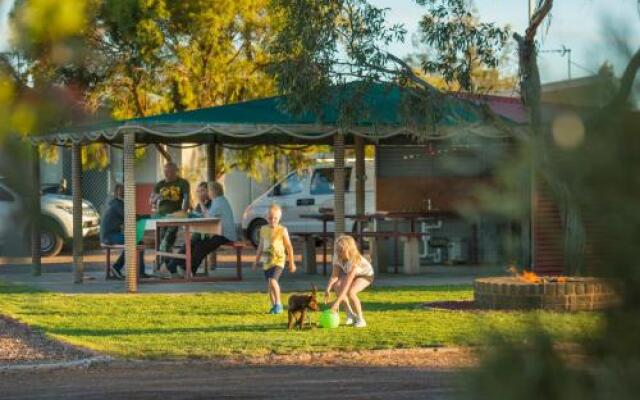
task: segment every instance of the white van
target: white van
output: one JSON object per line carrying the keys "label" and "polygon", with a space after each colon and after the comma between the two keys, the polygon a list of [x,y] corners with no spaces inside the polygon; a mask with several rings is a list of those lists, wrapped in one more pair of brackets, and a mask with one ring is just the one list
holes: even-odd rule
{"label": "white van", "polygon": [[[314,219],[301,218],[301,214],[318,214],[321,208],[333,208],[334,194],[334,176],[333,163],[318,163],[312,167],[292,172],[251,203],[245,210],[242,217],[242,228],[247,239],[257,246],[260,227],[266,224],[266,214],[271,204],[276,203],[283,209],[282,223],[288,228],[290,233],[317,232],[322,232],[322,221]],[[346,162],[345,167],[345,211],[346,215],[355,214],[355,170],[353,162]],[[365,212],[370,213],[375,210],[375,180],[373,160],[366,160],[365,165],[366,178],[365,185]],[[346,219],[346,229],[351,230],[354,226],[354,220]],[[331,221],[326,229],[330,232],[334,231],[334,225]]]}

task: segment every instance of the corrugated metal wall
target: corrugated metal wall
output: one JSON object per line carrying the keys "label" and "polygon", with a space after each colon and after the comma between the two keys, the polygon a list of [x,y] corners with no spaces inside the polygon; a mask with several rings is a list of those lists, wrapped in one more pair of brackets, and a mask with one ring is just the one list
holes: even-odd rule
{"label": "corrugated metal wall", "polygon": [[[474,186],[491,183],[494,163],[509,152],[507,143],[486,142],[455,146],[450,143],[433,143],[422,146],[377,146],[376,151],[377,207],[378,211],[402,212],[435,210],[456,212],[456,200],[467,200],[473,197]],[[440,264],[448,262],[491,264],[499,263],[506,259],[505,235],[510,234],[511,227],[509,223],[490,216],[480,216],[471,221],[460,217],[436,218],[428,223],[420,222],[417,230],[431,232],[431,238],[446,238],[451,245],[446,249],[437,250],[427,245],[429,238],[424,238],[420,245],[422,264]],[[394,264],[393,243],[389,241],[386,252],[389,265]],[[389,221],[378,225],[378,230],[393,230],[395,225]],[[400,223],[396,229],[404,232],[409,231],[409,223]]]}

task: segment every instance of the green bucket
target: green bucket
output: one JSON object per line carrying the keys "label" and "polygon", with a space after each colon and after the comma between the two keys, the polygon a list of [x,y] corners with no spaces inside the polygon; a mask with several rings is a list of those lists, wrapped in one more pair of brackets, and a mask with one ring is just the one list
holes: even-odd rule
{"label": "green bucket", "polygon": [[328,309],[321,313],[319,319],[318,323],[321,328],[337,328],[340,323],[340,317],[339,313],[335,313]]}

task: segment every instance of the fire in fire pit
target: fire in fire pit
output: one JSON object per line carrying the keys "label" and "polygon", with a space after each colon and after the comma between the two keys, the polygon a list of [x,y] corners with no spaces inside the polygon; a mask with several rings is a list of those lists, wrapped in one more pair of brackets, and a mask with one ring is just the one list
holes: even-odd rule
{"label": "fire in fire pit", "polygon": [[532,272],[524,270],[521,274],[515,266],[511,266],[506,270],[509,272],[515,277],[520,279],[525,282],[534,283],[566,283],[569,278],[562,276],[539,276]]}
{"label": "fire in fire pit", "polygon": [[619,299],[615,292],[612,283],[603,279],[587,277],[557,277],[539,276],[531,272],[525,271],[521,274],[512,266],[509,270],[514,275],[510,277],[493,277],[476,279],[474,286],[474,296],[477,306],[481,308],[500,309],[541,309],[562,311],[601,310],[618,304]]}

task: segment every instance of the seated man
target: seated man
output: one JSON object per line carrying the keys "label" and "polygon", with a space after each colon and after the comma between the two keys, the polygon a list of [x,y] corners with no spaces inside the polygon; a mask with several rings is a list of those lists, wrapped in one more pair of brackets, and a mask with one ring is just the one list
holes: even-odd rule
{"label": "seated man", "polygon": [[[178,176],[178,166],[173,162],[167,162],[164,167],[164,176],[166,177],[155,185],[151,198],[151,204],[157,214],[162,215],[172,214],[178,211],[182,211],[186,212],[190,206],[189,202],[190,190],[188,181]],[[174,227],[164,228],[160,231],[161,242],[159,247],[161,251],[170,251],[175,242],[178,229]],[[161,265],[164,261],[165,260],[161,260]]]}
{"label": "seated man", "polygon": [[[101,227],[100,231],[101,243],[108,245],[124,245],[124,239],[123,227],[124,223],[124,188],[122,184],[116,184],[114,190],[113,198],[108,203],[101,220]],[[122,269],[124,265],[125,255],[124,250],[110,269],[111,274],[118,279],[123,279]],[[150,276],[145,273],[144,257],[144,253],[142,250],[139,254],[138,264],[139,268],[139,274],[141,278],[146,278]]]}
{"label": "seated man", "polygon": [[[216,218],[221,218],[222,235],[215,235],[208,237],[204,237],[200,240],[194,241],[192,245],[192,273],[194,274],[205,257],[223,244],[237,240],[237,233],[232,209],[227,199],[224,195],[224,188],[219,182],[209,182],[208,186],[209,194],[212,200],[209,208],[207,208],[205,202],[200,199],[199,204],[201,210],[203,210],[203,217]],[[182,275],[178,271],[178,266],[184,271],[185,260],[178,259],[174,259],[167,265],[169,272],[173,275]],[[184,254],[186,250],[182,249],[180,253]]]}

